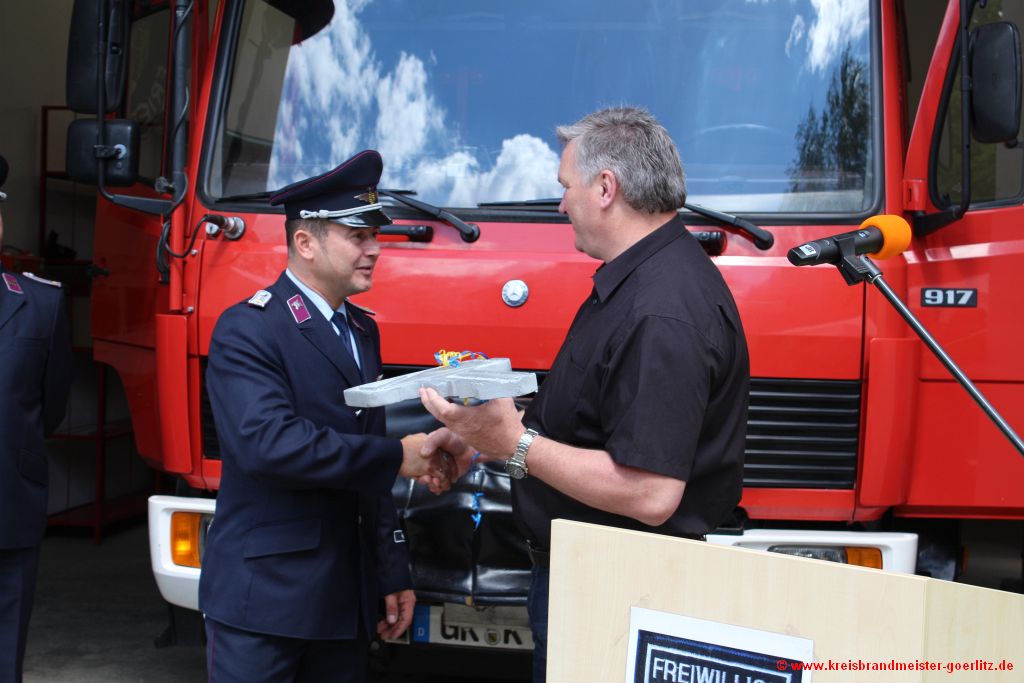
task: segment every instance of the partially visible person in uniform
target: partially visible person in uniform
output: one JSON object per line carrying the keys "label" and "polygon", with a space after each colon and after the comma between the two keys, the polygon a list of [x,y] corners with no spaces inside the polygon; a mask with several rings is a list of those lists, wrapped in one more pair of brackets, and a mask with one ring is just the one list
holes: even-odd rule
{"label": "partially visible person in uniform", "polygon": [[[43,280],[30,274],[17,274],[6,271],[0,261],[0,683],[21,682],[27,630],[32,608],[40,547],[46,525],[48,494],[48,472],[44,440],[63,420],[71,382],[71,341],[60,283]],[[0,156],[0,189],[8,175],[8,163]],[[3,220],[0,214],[0,249],[3,243]],[[7,196],[0,190],[0,206]]]}
{"label": "partially visible person in uniform", "polygon": [[[327,173],[292,184],[274,194],[269,203],[284,206],[289,265],[275,283],[222,313],[212,336],[206,380],[222,451],[222,477],[215,518],[208,536],[200,583],[199,606],[206,619],[209,676],[212,682],[364,681],[369,642],[375,633],[385,638],[399,636],[410,624],[415,603],[404,536],[398,525],[390,491],[398,475],[430,483],[436,492],[447,484],[440,455],[421,455],[425,434],[396,439],[386,437],[383,408],[356,410],[344,405],[343,390],[377,380],[381,372],[380,337],[371,312],[348,302],[347,297],[369,290],[380,249],[377,239],[379,227],[390,223],[375,195],[383,163],[376,151],[364,151]],[[383,596],[383,617],[378,621],[379,598]]]}
{"label": "partially visible person in uniform", "polygon": [[503,459],[512,478],[513,512],[528,542],[534,564],[528,605],[535,644],[534,681],[545,681],[550,534],[551,520],[560,518],[698,539],[728,518],[740,500],[749,385],[748,351],[738,311],[724,279],[676,213],[686,199],[684,176],[676,147],[665,129],[649,113],[632,107],[601,110],[556,131],[564,146],[558,178],[565,190],[559,209],[572,221],[576,248],[601,262],[593,278],[593,291],[581,305],[547,377],[522,417],[509,399],[469,408],[449,403],[432,390],[420,390],[425,407],[447,426],[429,436],[428,448],[442,447],[464,461],[475,448],[484,461]]}

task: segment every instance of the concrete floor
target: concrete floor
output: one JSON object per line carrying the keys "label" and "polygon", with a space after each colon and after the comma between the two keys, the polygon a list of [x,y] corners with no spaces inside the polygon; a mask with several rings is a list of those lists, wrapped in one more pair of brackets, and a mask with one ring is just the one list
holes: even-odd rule
{"label": "concrete floor", "polygon": [[[168,625],[167,607],[159,595],[149,565],[147,530],[143,519],[120,527],[111,527],[100,546],[93,545],[91,534],[84,532],[52,532],[43,542],[35,603],[25,661],[25,683],[199,683],[206,680],[203,649],[198,646],[154,647],[154,640]],[[405,671],[416,671],[409,675],[390,674],[379,677],[377,683],[438,683],[457,680],[487,683],[493,679],[473,674],[468,678],[442,674],[424,657],[417,657]],[[514,662],[491,657],[484,670],[505,672],[502,680],[528,681],[527,660],[519,654]],[[460,654],[448,649],[441,658],[448,667],[465,672],[475,670],[459,661]]]}
{"label": "concrete floor", "polygon": [[199,647],[155,648],[154,640],[167,626],[167,609],[158,592],[149,566],[147,528],[141,520],[127,527],[112,528],[98,547],[86,533],[60,532],[45,539],[42,547],[35,605],[31,622],[25,662],[25,683],[107,683],[114,682],[165,683],[200,682],[206,680],[203,649]]}
{"label": "concrete floor", "polygon": [[[159,595],[149,565],[147,529],[143,518],[126,524],[109,528],[101,546],[95,546],[87,530],[51,531],[42,545],[39,576],[25,664],[25,683],[202,683],[206,678],[202,646],[155,647],[154,641],[168,626],[168,608]],[[407,672],[378,675],[374,683],[421,683],[529,681],[528,657],[522,654],[508,655],[490,650],[461,650],[438,648],[418,650],[400,646],[394,650],[400,657],[389,670]],[[1003,534],[1019,539],[1024,525],[1014,524]],[[1002,572],[998,576],[1019,576],[1019,560],[1012,573]],[[975,572],[992,563],[977,560]],[[974,557],[986,558],[979,550]]]}

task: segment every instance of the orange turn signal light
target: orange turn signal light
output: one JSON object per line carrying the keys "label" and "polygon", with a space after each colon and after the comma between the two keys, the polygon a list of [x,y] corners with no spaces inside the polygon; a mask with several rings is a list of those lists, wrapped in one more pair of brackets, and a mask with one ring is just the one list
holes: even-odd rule
{"label": "orange turn signal light", "polygon": [[199,568],[201,564],[200,559],[200,545],[202,514],[193,512],[173,512],[171,518],[171,558],[175,565]]}
{"label": "orange turn signal light", "polygon": [[880,549],[871,547],[846,547],[847,564],[877,569],[882,569],[882,555]]}

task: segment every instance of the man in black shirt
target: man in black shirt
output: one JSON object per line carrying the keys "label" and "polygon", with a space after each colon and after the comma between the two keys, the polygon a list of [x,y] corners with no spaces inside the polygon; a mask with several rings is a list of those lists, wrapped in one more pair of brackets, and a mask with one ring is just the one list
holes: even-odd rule
{"label": "man in black shirt", "polygon": [[425,406],[448,427],[432,434],[426,449],[439,444],[465,461],[469,448],[479,450],[484,460],[507,459],[506,467],[513,479],[513,511],[530,544],[534,567],[528,607],[535,640],[534,681],[543,681],[546,661],[548,558],[551,519],[562,518],[697,539],[719,525],[740,502],[749,381],[748,352],[737,308],[720,273],[682,223],[676,211],[685,202],[685,182],[678,153],[666,130],[646,112],[631,107],[602,110],[556,132],[565,146],[558,177],[565,190],[559,210],[568,215],[576,236],[575,248],[603,262],[594,275],[594,290],[580,307],[545,382],[524,415],[518,415],[510,399],[470,408],[450,404],[431,390],[420,390]]}

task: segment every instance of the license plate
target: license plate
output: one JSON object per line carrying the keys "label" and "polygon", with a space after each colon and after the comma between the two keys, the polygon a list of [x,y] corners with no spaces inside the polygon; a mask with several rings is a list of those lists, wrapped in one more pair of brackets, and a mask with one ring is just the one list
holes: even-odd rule
{"label": "license plate", "polygon": [[[523,650],[532,650],[533,646],[532,634],[528,627],[495,623],[446,623],[444,606],[434,605],[416,605],[410,633],[411,642],[471,647]],[[491,622],[486,617],[486,612],[489,608],[483,607],[481,622]]]}

